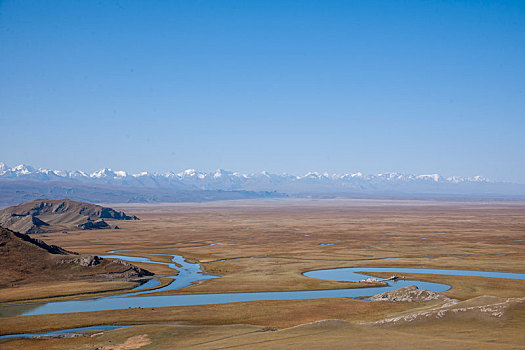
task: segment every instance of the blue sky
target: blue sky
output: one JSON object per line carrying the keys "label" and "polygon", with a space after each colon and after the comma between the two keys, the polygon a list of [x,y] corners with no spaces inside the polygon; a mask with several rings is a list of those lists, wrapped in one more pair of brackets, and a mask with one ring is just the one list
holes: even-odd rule
{"label": "blue sky", "polygon": [[482,175],[492,179],[525,183],[525,1],[85,1],[0,1],[0,160],[12,165],[24,162],[39,167],[93,170],[104,167],[136,171],[164,171],[191,168],[210,170],[220,168],[250,172],[264,170],[299,174],[307,171],[437,173],[445,175]]}

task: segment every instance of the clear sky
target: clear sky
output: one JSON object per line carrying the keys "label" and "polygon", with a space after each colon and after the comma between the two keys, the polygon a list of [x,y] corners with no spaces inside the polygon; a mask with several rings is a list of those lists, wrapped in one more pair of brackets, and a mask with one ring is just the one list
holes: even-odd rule
{"label": "clear sky", "polygon": [[203,170],[223,169],[251,172],[263,170],[300,174],[309,171],[435,173],[466,176],[481,175],[494,179],[525,183],[525,1],[307,1],[64,1],[0,1],[0,160],[12,165],[25,162],[37,167],[93,170],[104,167],[134,171],[165,171],[192,168]]}

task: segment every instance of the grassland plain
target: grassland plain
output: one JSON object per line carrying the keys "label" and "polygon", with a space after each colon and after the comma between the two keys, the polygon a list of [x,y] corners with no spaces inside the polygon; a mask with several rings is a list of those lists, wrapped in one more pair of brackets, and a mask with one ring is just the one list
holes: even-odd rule
{"label": "grassland plain", "polygon": [[[378,201],[374,200],[286,200],[218,202],[195,204],[159,204],[155,205],[113,204],[109,206],[140,216],[141,221],[122,222],[118,231],[72,231],[45,234],[42,239],[80,253],[103,254],[109,250],[122,249],[128,255],[144,256],[156,261],[166,261],[166,257],[151,254],[159,253],[177,254],[199,262],[207,272],[223,276],[178,290],[158,293],[198,293],[294,290],[362,287],[358,283],[317,280],[300,275],[305,271],[324,268],[367,266],[429,267],[516,272],[525,272],[525,202]],[[476,313],[384,326],[373,322],[435,307],[434,302],[371,302],[339,298],[323,300],[264,301],[203,306],[191,306],[89,313],[2,318],[0,333],[36,332],[101,324],[141,324],[134,327],[104,332],[96,336],[62,339],[0,341],[1,348],[127,348],[172,348],[176,347],[211,348],[242,347],[265,348],[346,348],[350,346],[364,348],[522,348],[525,343],[525,305],[514,301],[502,317],[485,317]],[[508,298],[525,298],[525,281],[459,276],[418,275],[418,279],[450,284],[452,288],[442,294],[465,302],[484,295]],[[65,286],[51,285],[39,289],[29,284],[19,287],[34,298],[60,298],[58,291]],[[100,286],[84,286],[79,282],[71,299],[81,297],[82,292],[104,291]],[[136,263],[160,275],[174,274],[161,265]],[[0,300],[8,301],[14,293],[9,287],[0,291]],[[118,289],[120,286],[108,286],[107,290]]]}

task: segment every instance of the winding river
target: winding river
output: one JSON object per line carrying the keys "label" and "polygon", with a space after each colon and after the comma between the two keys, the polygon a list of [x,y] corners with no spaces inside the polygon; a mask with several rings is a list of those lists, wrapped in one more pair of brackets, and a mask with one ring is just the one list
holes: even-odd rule
{"label": "winding river", "polygon": [[[107,258],[116,258],[132,262],[142,262],[162,264],[179,271],[179,275],[169,276],[175,280],[167,285],[160,288],[146,289],[160,285],[158,281],[153,280],[123,295],[103,297],[92,299],[61,301],[28,305],[24,308],[14,305],[0,307],[0,316],[57,314],[62,313],[112,310],[132,308],[151,308],[171,306],[187,306],[263,300],[281,300],[347,297],[352,298],[364,297],[401,288],[410,285],[417,285],[418,288],[441,292],[448,290],[450,286],[444,284],[414,280],[408,280],[388,281],[388,286],[380,287],[324,290],[261,292],[188,294],[153,296],[147,294],[154,292],[165,291],[183,288],[197,281],[219,277],[203,273],[199,264],[186,261],[181,255],[149,254],[171,256],[172,263],[158,262],[142,257],[136,257],[121,255],[111,254],[101,256]],[[415,273],[491,277],[517,279],[525,279],[525,273],[512,273],[481,271],[381,267],[352,267],[311,271],[304,273],[306,277],[345,281],[358,281],[370,276],[364,273],[384,272],[393,273]]]}

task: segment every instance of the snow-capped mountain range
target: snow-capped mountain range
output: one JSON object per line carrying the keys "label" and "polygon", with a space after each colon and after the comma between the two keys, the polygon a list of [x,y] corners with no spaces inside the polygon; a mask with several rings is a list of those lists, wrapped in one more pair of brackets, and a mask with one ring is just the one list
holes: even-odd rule
{"label": "snow-capped mountain range", "polygon": [[460,199],[525,199],[525,185],[490,181],[482,177],[444,177],[436,174],[426,175],[412,175],[393,173],[366,175],[360,173],[334,174],[311,172],[301,176],[263,172],[248,174],[219,170],[212,172],[203,172],[191,169],[180,172],[157,173],[141,172],[136,174],[108,169],[104,169],[91,173],[78,170],[71,171],[36,168],[26,165],[10,167],[0,161],[0,207],[16,204],[40,198],[57,199],[68,198],[74,200],[98,203],[145,202],[195,202],[220,200],[295,197],[330,198],[338,197],[361,198],[409,199],[413,198]]}
{"label": "snow-capped mountain range", "polygon": [[68,180],[82,182],[137,187],[210,190],[235,191],[243,190],[258,191],[277,191],[289,193],[306,192],[331,192],[372,190],[372,191],[397,189],[404,192],[409,188],[415,191],[425,191],[425,189],[436,189],[446,187],[457,187],[461,185],[476,185],[491,184],[489,180],[480,176],[470,177],[443,177],[437,174],[423,175],[416,175],[392,173],[365,175],[360,172],[343,174],[334,174],[311,172],[301,176],[282,174],[272,174],[265,171],[257,173],[248,174],[227,171],[220,169],[214,172],[203,172],[191,169],[180,172],[155,173],[143,172],[132,174],[125,171],[118,171],[106,168],[90,173],[79,170],[70,171],[62,170],[38,169],[22,164],[14,167],[10,167],[0,161],[0,179],[9,180],[58,181]]}

